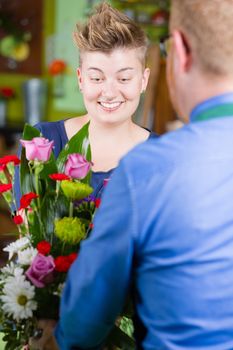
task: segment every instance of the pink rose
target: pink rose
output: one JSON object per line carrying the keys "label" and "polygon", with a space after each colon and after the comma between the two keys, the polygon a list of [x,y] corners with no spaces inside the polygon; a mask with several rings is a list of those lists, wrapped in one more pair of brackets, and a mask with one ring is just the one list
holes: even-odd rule
{"label": "pink rose", "polygon": [[91,167],[92,163],[87,161],[82,155],[77,153],[78,154],[70,154],[68,157],[68,159],[65,166],[65,174],[72,178],[81,179],[85,178],[89,171]]}
{"label": "pink rose", "polygon": [[39,253],[40,254],[37,254],[28,270],[25,273],[28,278],[36,287],[41,288],[45,287],[45,284],[48,283],[52,282],[53,278],[53,272],[55,268],[55,265],[54,260],[52,256],[45,256]]}
{"label": "pink rose", "polygon": [[36,137],[29,141],[25,140],[19,140],[22,145],[26,150],[26,156],[27,160],[36,160],[44,162],[48,161],[50,157],[52,150],[54,142],[55,141],[50,141],[42,137]]}

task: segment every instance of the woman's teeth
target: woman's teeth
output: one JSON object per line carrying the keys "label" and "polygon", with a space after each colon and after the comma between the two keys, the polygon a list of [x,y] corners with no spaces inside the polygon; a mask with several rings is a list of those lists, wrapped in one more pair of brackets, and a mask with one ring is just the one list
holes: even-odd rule
{"label": "woman's teeth", "polygon": [[121,102],[114,102],[110,103],[104,102],[99,102],[101,106],[103,106],[105,108],[109,109],[113,109],[118,108],[121,104]]}

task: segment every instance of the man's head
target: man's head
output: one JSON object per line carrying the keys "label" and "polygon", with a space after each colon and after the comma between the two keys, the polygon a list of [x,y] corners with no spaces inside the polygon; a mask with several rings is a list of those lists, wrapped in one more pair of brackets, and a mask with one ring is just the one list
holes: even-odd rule
{"label": "man's head", "polygon": [[137,49],[139,57],[143,65],[145,65],[145,60],[148,43],[147,37],[139,25],[121,12],[113,8],[105,2],[97,6],[94,13],[85,24],[77,24],[77,32],[74,33],[74,39],[80,51],[80,66],[82,62],[82,54],[86,52],[93,52],[112,53],[113,50],[121,48],[133,49]]}
{"label": "man's head", "polygon": [[[224,91],[224,87],[228,89],[224,81],[226,82],[233,79],[233,32],[232,28],[233,8],[233,0],[172,0],[172,5],[170,22],[171,44],[171,51],[168,60],[168,81],[173,102],[176,108],[181,115],[188,112],[188,108],[182,112],[182,99],[189,99],[183,94],[188,91],[188,87],[195,89],[195,85],[203,95],[202,99]],[[206,97],[204,91],[200,90],[198,85],[201,85],[200,79],[203,79],[202,84],[204,83],[206,91]],[[193,95],[193,102],[199,103],[201,99],[201,96]],[[179,94],[183,96],[176,96]]]}

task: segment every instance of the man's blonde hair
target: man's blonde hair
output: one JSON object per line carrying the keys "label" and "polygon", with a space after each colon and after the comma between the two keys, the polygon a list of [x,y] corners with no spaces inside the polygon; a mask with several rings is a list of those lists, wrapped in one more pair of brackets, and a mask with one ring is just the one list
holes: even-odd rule
{"label": "man's blonde hair", "polygon": [[194,56],[203,72],[219,75],[233,75],[233,31],[232,27],[233,21],[233,0],[172,0],[172,8],[170,22],[170,30],[179,29],[187,34],[192,46]]}
{"label": "man's blonde hair", "polygon": [[74,39],[81,53],[84,52],[93,52],[97,51],[107,53],[111,53],[114,49],[119,48],[140,49],[140,58],[144,64],[148,44],[147,38],[141,27],[131,19],[121,12],[115,9],[105,2],[103,2],[95,8],[94,14],[84,24],[78,23],[76,26],[77,30],[74,34]]}

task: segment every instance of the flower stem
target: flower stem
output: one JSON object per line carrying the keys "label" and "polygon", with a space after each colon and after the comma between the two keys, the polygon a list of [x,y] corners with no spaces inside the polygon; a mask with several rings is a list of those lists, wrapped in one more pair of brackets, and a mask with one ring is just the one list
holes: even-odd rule
{"label": "flower stem", "polygon": [[64,242],[63,242],[61,251],[61,255],[63,255],[65,250],[66,243]]}
{"label": "flower stem", "polygon": [[37,202],[39,211],[41,206],[40,200],[39,187],[39,171],[38,173],[36,168],[35,171],[35,182],[36,194],[38,195]]}
{"label": "flower stem", "polygon": [[69,207],[69,217],[73,217],[73,215],[74,205],[72,201],[71,200]]}
{"label": "flower stem", "polygon": [[39,223],[41,232],[43,236],[43,238],[46,240],[47,239],[45,229],[43,222],[41,218],[40,212],[36,206],[34,209],[36,213]]}

